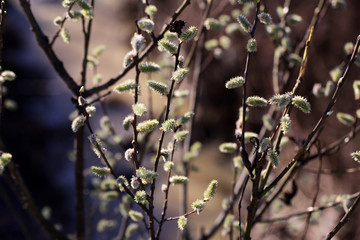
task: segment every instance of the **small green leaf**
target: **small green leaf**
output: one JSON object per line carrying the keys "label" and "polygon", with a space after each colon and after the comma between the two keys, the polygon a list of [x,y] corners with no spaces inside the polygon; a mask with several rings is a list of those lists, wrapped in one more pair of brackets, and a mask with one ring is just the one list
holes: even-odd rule
{"label": "small green leaf", "polygon": [[116,220],[104,219],[100,219],[97,225],[96,230],[99,232],[104,232],[109,230],[112,229],[116,228],[116,227],[118,224]]}
{"label": "small green leaf", "polygon": [[309,103],[306,98],[299,96],[294,96],[292,99],[292,103],[295,107],[299,109],[303,112],[307,114],[309,114],[311,110],[310,104]]}
{"label": "small green leaf", "polygon": [[351,153],[351,157],[357,162],[360,163],[360,151],[356,151],[356,152]]}
{"label": "small green leaf", "polygon": [[104,51],[106,47],[105,45],[100,45],[96,47],[95,47],[92,52],[92,55],[95,57],[99,57]]}
{"label": "small green leaf", "polygon": [[183,141],[189,133],[189,131],[185,130],[177,132],[174,134],[174,140],[179,141]]}
{"label": "small green leaf", "polygon": [[102,199],[100,200],[105,200],[107,201],[117,199],[119,198],[119,194],[118,191],[108,191],[101,193],[100,197]]}
{"label": "small green leaf", "polygon": [[161,95],[166,95],[168,94],[167,85],[163,83],[158,82],[153,80],[148,80],[146,83],[149,88],[154,91],[160,94]]}
{"label": "small green leaf", "polygon": [[291,120],[288,114],[285,114],[280,120],[280,126],[281,130],[285,135],[288,132],[291,126]]}
{"label": "small green leaf", "polygon": [[270,14],[263,12],[259,14],[258,15],[259,21],[264,24],[270,24],[272,23],[272,19],[270,15]]}
{"label": "small green leaf", "polygon": [[130,115],[129,115],[126,117],[125,118],[123,121],[123,127],[126,131],[127,130],[131,127],[130,126],[134,120],[134,118],[132,114]]}
{"label": "small green leaf", "polygon": [[163,167],[165,172],[168,172],[172,170],[174,166],[174,163],[170,161],[166,161],[168,162],[165,162]]}
{"label": "small green leaf", "polygon": [[299,55],[292,53],[290,55],[289,53],[288,59],[289,61],[297,65],[300,65],[302,63],[302,59]]}
{"label": "small green leaf", "polygon": [[130,148],[126,150],[124,154],[125,160],[128,161],[132,161],[134,158],[135,152],[133,148]]}
{"label": "small green leaf", "polygon": [[207,18],[204,23],[204,27],[205,26],[207,30],[219,30],[223,28],[223,26],[217,19],[211,18]]}
{"label": "small green leaf", "polygon": [[4,152],[6,153],[2,153],[0,157],[0,165],[5,166],[9,163],[11,162],[12,158],[12,154],[8,153]]}
{"label": "small green leaf", "polygon": [[347,7],[347,4],[345,0],[331,0],[331,4],[333,8],[344,9],[348,8]]}
{"label": "small green leaf", "polygon": [[75,1],[76,0],[63,0],[62,5],[64,8],[67,8],[71,6]]}
{"label": "small green leaf", "polygon": [[231,154],[235,152],[237,148],[237,147],[236,143],[230,142],[224,142],[226,143],[222,143],[219,147],[220,152],[225,153]]}
{"label": "small green leaf", "polygon": [[149,73],[152,72],[159,72],[161,69],[159,65],[155,63],[151,62],[143,62],[141,63],[140,63],[139,67],[141,72]]}
{"label": "small green leaf", "polygon": [[153,19],[158,10],[156,6],[154,5],[148,5],[145,9],[145,13],[149,15],[151,19]]}
{"label": "small green leaf", "polygon": [[179,176],[178,175],[170,177],[169,182],[173,184],[183,184],[188,182],[189,181],[188,177],[184,176]]}
{"label": "small green leaf", "polygon": [[189,41],[193,39],[196,35],[198,30],[195,26],[192,26],[182,32],[179,38],[182,41]]}
{"label": "small green leaf", "polygon": [[80,115],[76,117],[72,122],[72,123],[71,127],[73,132],[77,132],[79,128],[83,126],[86,120],[86,117],[82,115]]}
{"label": "small green leaf", "polygon": [[183,80],[186,76],[189,70],[188,68],[179,68],[179,69],[174,72],[173,71],[172,78],[172,79],[179,82]]}
{"label": "small green leaf", "polygon": [[85,110],[86,112],[89,116],[89,117],[93,117],[95,115],[96,111],[96,107],[92,105],[88,105],[90,106],[86,106]]}
{"label": "small green leaf", "polygon": [[132,210],[131,209],[128,213],[128,214],[132,221],[133,220],[135,222],[137,222],[142,221],[144,217],[142,213],[138,211]]}
{"label": "small green leaf", "polygon": [[65,43],[70,43],[70,41],[71,37],[68,29],[64,27],[62,28],[61,29],[60,34],[62,38]]}
{"label": "small green leaf", "polygon": [[168,31],[166,31],[164,35],[164,38],[170,41],[176,41],[178,40],[178,36],[177,33]]}
{"label": "small green leaf", "polygon": [[214,49],[219,46],[217,45],[219,44],[217,39],[211,39],[205,42],[205,49],[209,50],[209,51]]}
{"label": "small green leaf", "polygon": [[355,99],[355,100],[359,100],[360,98],[360,80],[355,80],[353,83],[353,88]]}
{"label": "small green leaf", "polygon": [[164,122],[162,124],[161,130],[165,132],[169,131],[174,129],[175,125],[175,120],[173,119],[169,119]]}
{"label": "small green leaf", "polygon": [[271,145],[271,138],[269,137],[265,138],[261,141],[259,148],[260,149],[257,151],[262,152],[268,151],[267,150]]}
{"label": "small green leaf", "polygon": [[355,118],[351,115],[346,113],[340,112],[336,114],[336,116],[339,122],[340,122],[345,125],[349,126],[353,126],[353,125],[355,122]]}
{"label": "small green leaf", "polygon": [[147,113],[147,109],[145,105],[146,104],[141,103],[137,103],[137,104],[132,105],[132,107],[134,114],[138,116],[142,116]]}
{"label": "small green leaf", "polygon": [[244,137],[244,139],[245,143],[249,142],[251,138],[258,138],[258,134],[253,132],[245,132]]}
{"label": "small green leaf", "polygon": [[145,205],[147,199],[147,195],[145,191],[144,190],[140,190],[136,192],[135,195],[134,200],[135,202],[140,204]]}
{"label": "small green leaf", "polygon": [[199,214],[204,208],[205,207],[204,202],[203,200],[198,200],[194,201],[191,205],[192,209],[197,211],[197,214]]}
{"label": "small green leaf", "polygon": [[173,55],[177,53],[178,49],[178,48],[175,43],[172,42],[168,40],[163,38],[164,39],[159,40],[158,42],[159,50],[162,51],[166,51],[171,55]]}
{"label": "small green leaf", "polygon": [[187,222],[188,222],[186,217],[185,216],[181,216],[178,220],[178,228],[182,231],[186,228],[187,224]]}
{"label": "small green leaf", "polygon": [[144,18],[140,19],[137,23],[138,27],[142,30],[148,32],[146,33],[151,33],[153,30],[154,29],[154,25],[155,25],[153,21],[147,18]]}
{"label": "small green leaf", "polygon": [[240,24],[240,25],[244,31],[250,33],[250,32],[252,29],[252,25],[245,16],[244,16],[240,14],[240,15],[237,16],[237,20]]}
{"label": "small green leaf", "polygon": [[241,86],[245,83],[245,79],[241,76],[237,76],[237,77],[232,78],[228,81],[226,82],[225,86],[227,89],[231,89],[236,88]]}
{"label": "small green leaf", "polygon": [[208,186],[204,193],[204,201],[208,201],[213,198],[216,192],[217,186],[218,185],[218,181],[216,180],[212,180]]}
{"label": "small green leaf", "polygon": [[191,112],[187,112],[178,118],[176,122],[176,126],[178,126],[178,127],[187,123],[194,115],[194,113],[190,111]]}
{"label": "small green leaf", "polygon": [[337,66],[335,67],[331,70],[329,74],[330,74],[331,78],[334,82],[337,82],[340,78],[343,72],[343,67],[341,66]]}
{"label": "small green leaf", "polygon": [[154,131],[153,130],[158,126],[159,122],[157,120],[153,119],[154,120],[150,120],[144,121],[138,124],[136,128],[138,132],[142,133]]}
{"label": "small green leaf", "polygon": [[235,23],[231,23],[226,26],[225,31],[226,34],[231,35],[238,31],[240,31],[240,27],[238,23],[234,22]]}
{"label": "small green leaf", "polygon": [[100,177],[103,177],[109,174],[110,174],[110,169],[106,167],[102,167],[92,166],[91,169],[94,174]]}
{"label": "small green leaf", "polygon": [[88,11],[92,10],[92,7],[87,1],[83,0],[78,0],[76,1],[79,7],[84,10]]}
{"label": "small green leaf", "polygon": [[158,173],[155,172],[151,170],[149,170],[144,167],[140,167],[140,168],[136,170],[136,176],[140,178],[143,184],[147,184],[151,183],[154,179],[158,177]]}
{"label": "small green leaf", "polygon": [[121,83],[114,87],[114,91],[116,91],[118,93],[122,93],[128,91],[129,91],[136,88],[136,85],[135,80],[131,79],[127,80]]}
{"label": "small green leaf", "polygon": [[16,75],[13,71],[7,70],[3,70],[5,71],[1,72],[1,77],[2,77],[4,81],[14,81],[16,79]]}
{"label": "small green leaf", "polygon": [[116,181],[120,188],[120,186],[121,186],[120,190],[122,187],[122,185],[129,186],[128,180],[127,180],[125,176],[122,175],[120,176],[116,179]]}
{"label": "small green leaf", "polygon": [[54,25],[59,26],[61,25],[62,21],[62,17],[58,16],[54,18],[53,23]]}
{"label": "small green leaf", "polygon": [[274,168],[278,167],[280,160],[276,151],[270,150],[268,152],[268,158],[269,158],[271,163]]}
{"label": "small green leaf", "polygon": [[135,54],[139,52],[141,47],[142,47],[145,41],[145,39],[141,34],[135,33],[131,40],[131,44],[133,51]]}
{"label": "small green leaf", "polygon": [[300,15],[296,14],[290,14],[286,16],[286,20],[288,23],[288,24],[292,25],[300,23],[302,21],[302,17]]}
{"label": "small green leaf", "polygon": [[219,43],[221,47],[225,49],[229,49],[231,46],[231,39],[227,36],[223,35],[225,36],[221,36],[219,40]]}
{"label": "small green leaf", "polygon": [[134,61],[133,58],[136,54],[136,52],[134,52],[133,50],[129,52],[125,55],[123,62],[123,67],[126,68],[130,66],[133,62]]}
{"label": "small green leaf", "polygon": [[267,100],[261,97],[257,96],[250,96],[252,97],[248,97],[246,101],[246,104],[251,107],[266,107],[267,105]]}
{"label": "small green leaf", "polygon": [[247,47],[247,51],[251,53],[256,52],[257,50],[257,44],[256,39],[252,38],[248,40]]}

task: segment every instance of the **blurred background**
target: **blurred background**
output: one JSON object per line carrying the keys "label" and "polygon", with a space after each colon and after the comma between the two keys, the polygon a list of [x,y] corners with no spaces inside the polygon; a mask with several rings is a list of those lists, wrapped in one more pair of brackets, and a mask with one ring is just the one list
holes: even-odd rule
{"label": "blurred background", "polygon": [[[75,110],[71,100],[72,94],[55,72],[38,46],[27,21],[17,1],[6,2],[7,15],[5,22],[3,59],[4,67],[17,73],[17,80],[6,85],[6,93],[4,101],[8,101],[3,113],[0,126],[2,143],[6,150],[11,153],[37,205],[47,214],[51,208],[50,221],[69,235],[74,232],[75,216],[74,163],[71,156],[74,136],[71,130],[69,115]],[[211,179],[219,179],[218,193],[201,214],[190,217],[191,228],[199,237],[201,225],[207,230],[220,211],[222,199],[230,195],[233,163],[231,157],[220,153],[218,147],[220,143],[234,141],[234,131],[241,99],[240,91],[226,89],[223,84],[232,77],[243,74],[246,55],[245,46],[249,37],[238,31],[227,35],[224,29],[207,33],[207,39],[217,39],[226,34],[231,40],[231,47],[227,49],[219,46],[204,53],[204,66],[200,76],[200,89],[192,136],[192,142],[200,141],[203,145],[200,155],[194,163],[200,170],[190,175],[189,203],[199,198]],[[355,41],[360,32],[360,1],[348,0],[346,9],[334,9],[329,5],[316,30],[310,52],[308,67],[299,94],[308,98],[312,106],[312,114],[305,115],[299,111],[293,111],[292,127],[288,135],[299,141],[305,139],[320,117],[330,98],[316,98],[311,91],[315,82],[324,85],[331,79],[330,70],[349,58],[344,51],[344,43]],[[101,44],[106,46],[96,70],[101,73],[105,81],[115,76],[122,71],[123,56],[131,49],[130,40],[136,30],[134,21],[144,16],[141,1],[124,0],[118,1],[103,0],[96,3],[90,50]],[[16,197],[16,190],[11,185],[9,176],[4,176],[0,181],[0,239],[44,239],[41,229],[22,208]],[[249,95],[260,95],[268,99],[274,94],[272,87],[272,74],[274,47],[263,25],[258,25],[255,36],[258,42],[258,50],[252,59],[249,71]],[[80,22],[68,21],[66,25],[71,35],[70,45],[58,39],[53,47],[74,80],[80,80],[83,39]],[[311,203],[316,175],[302,170],[296,175],[299,190],[291,206],[280,205],[280,209],[272,210],[270,217],[281,216],[306,209]],[[301,235],[305,218],[296,218],[289,221],[267,225],[257,225],[253,239],[290,239]],[[352,193],[359,191],[359,174],[322,175],[319,199],[332,195]],[[58,31],[52,20],[57,16],[63,16],[65,12],[59,1],[41,0],[31,0],[32,9],[45,34],[51,37]],[[132,98],[128,95],[111,94],[105,102],[116,130],[123,135],[123,145],[130,144],[131,134],[123,130],[121,124],[125,116],[131,112]],[[86,179],[88,239],[112,239],[119,230],[114,230],[107,233],[96,233],[96,224],[101,215],[98,210],[100,202],[90,195],[93,188],[92,178],[86,171]],[[291,27],[290,37],[292,46],[301,41],[309,24],[318,0],[291,1],[289,12],[301,15],[304,21]],[[356,163],[350,159],[349,153],[360,149],[359,138],[355,139],[340,151],[323,161],[323,169],[341,169],[356,167]],[[353,99],[352,80],[360,79],[358,67],[352,67],[334,110],[354,115],[357,108]],[[331,229],[343,214],[342,210],[329,209],[324,211],[316,224],[310,227],[307,239],[319,239]],[[170,1],[158,0],[153,2],[157,7],[155,34],[159,32],[163,25],[182,2],[178,0]],[[326,129],[321,136],[323,147],[349,132],[349,128],[338,123],[334,116],[326,122]],[[181,17],[188,26],[200,24],[203,1],[193,0]],[[338,239],[360,239],[359,220],[360,213],[356,211],[351,220],[338,235]],[[240,4],[231,4],[226,0],[216,0],[210,16],[217,19],[222,13],[231,16],[235,9],[243,10]],[[251,110],[247,131],[258,132],[262,125],[262,116],[267,110]],[[297,151],[296,143],[290,142],[281,154],[281,170]],[[265,1],[267,12],[271,14],[275,23],[279,22],[276,7],[284,4],[282,0]],[[178,189],[174,186],[170,201],[174,203],[168,215],[178,215]],[[98,158],[89,150],[86,154],[86,166],[99,165]],[[154,97],[154,113],[161,113],[164,99]],[[299,70],[295,70],[285,91],[291,91]],[[176,222],[166,224],[166,233],[176,231]],[[154,61],[161,61],[156,49],[149,58]],[[96,127],[102,114],[99,110],[92,121]],[[190,76],[180,88],[187,89],[192,85]],[[118,170],[131,177],[131,172],[127,166]],[[316,169],[318,161],[314,161],[306,167]],[[185,57],[190,47],[190,43],[182,53]],[[124,79],[132,78],[135,72],[130,72]],[[146,102],[147,94],[145,90],[141,100]],[[186,106],[178,112],[188,111]],[[88,89],[94,84],[89,80]],[[220,232],[214,239],[221,239]],[[119,203],[112,203],[112,208]],[[254,17],[252,12],[249,19]]]}

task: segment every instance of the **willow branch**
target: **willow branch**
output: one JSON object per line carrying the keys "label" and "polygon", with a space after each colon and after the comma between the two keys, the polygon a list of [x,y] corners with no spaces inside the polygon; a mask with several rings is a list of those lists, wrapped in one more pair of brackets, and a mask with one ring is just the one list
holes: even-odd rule
{"label": "willow branch", "polygon": [[[86,25],[84,17],[82,15],[82,21],[84,40],[84,53],[82,62],[81,81],[81,86],[84,86],[85,88],[87,70],[88,60],[89,45],[90,41],[92,26],[93,19],[91,17],[88,22],[87,28],[84,26]],[[91,5],[93,8],[93,10],[95,6],[94,5],[95,1],[93,0],[91,0]]]}
{"label": "willow branch", "polygon": [[48,38],[43,32],[41,28],[35,18],[33,14],[30,6],[30,2],[26,0],[19,0],[22,8],[30,24],[32,30],[37,40],[38,44],[44,51],[49,61],[58,74],[72,92],[73,94],[78,95],[79,90],[80,88],[69,74],[65,68],[63,64],[59,59],[55,53],[49,42]]}
{"label": "willow branch", "polygon": [[297,161],[297,160],[301,158],[307,149],[308,145],[313,138],[314,136],[320,128],[324,121],[329,115],[330,112],[335,103],[341,88],[345,82],[346,79],[349,71],[356,59],[356,55],[359,47],[360,39],[360,34],[357,38],[356,44],[355,44],[353,53],[342,76],[339,80],[337,84],[337,86],[329,103],[322,116],[312,131],[311,131],[302,147],[297,153],[295,157],[292,159],[288,165],[272,183],[263,191],[262,195],[263,195],[273,187],[274,187],[279,180],[288,172]]}
{"label": "willow branch", "polygon": [[83,173],[84,165],[84,127],[80,127],[76,133],[74,145],[75,155],[75,185],[76,197],[75,201],[76,215],[76,229],[75,231],[76,239],[81,240],[85,238],[85,210],[84,187],[84,177]]}
{"label": "willow branch", "polygon": [[10,172],[12,179],[15,183],[17,186],[18,191],[20,191],[21,197],[22,195],[21,199],[24,203],[23,205],[26,210],[28,210],[31,215],[40,225],[43,229],[51,235],[54,239],[67,240],[69,239],[66,237],[60,232],[56,229],[55,229],[53,225],[48,222],[43,216],[33,200],[18,170],[14,164],[14,163],[10,162],[7,166]]}
{"label": "willow branch", "polygon": [[360,194],[358,194],[355,200],[352,205],[340,221],[334,228],[331,232],[329,232],[326,238],[326,240],[328,240],[332,239],[341,228],[349,221],[350,217],[353,213],[358,204],[359,204],[360,200]]}
{"label": "willow branch", "polygon": [[[311,207],[314,207],[316,203],[320,189],[320,183],[322,164],[322,157],[319,158],[319,159],[317,176],[316,177],[316,182],[315,193],[313,197]],[[306,220],[305,228],[304,230],[302,239],[305,240],[308,230],[312,213],[308,213]],[[320,143],[318,143],[318,150],[322,149],[321,148]]]}
{"label": "willow branch", "polygon": [[[152,50],[156,48],[158,40],[162,39],[165,33],[169,28],[169,25],[179,17],[179,16],[188,5],[190,5],[190,0],[184,0],[182,4],[175,12],[172,16],[170,20],[165,24],[161,32],[157,38],[156,37],[156,41],[153,41],[142,53],[139,57],[139,61],[140,61],[149,54]],[[130,71],[135,65],[136,64],[132,63],[115,77],[110,79],[106,83],[84,91],[83,95],[85,98],[108,88],[116,83]],[[24,0],[19,0],[22,1],[26,1]]]}
{"label": "willow branch", "polygon": [[[306,215],[311,212],[312,213],[317,212],[340,205],[342,204],[344,199],[340,199],[342,200],[335,201],[322,206],[316,207],[309,207],[307,210],[298,212],[296,213],[290,214],[286,216],[269,219],[265,219],[260,221],[262,223],[271,223],[275,222],[286,221],[292,218],[301,216]],[[360,191],[356,193],[351,195],[347,198],[345,199],[349,200],[352,200],[356,198],[360,195]]]}

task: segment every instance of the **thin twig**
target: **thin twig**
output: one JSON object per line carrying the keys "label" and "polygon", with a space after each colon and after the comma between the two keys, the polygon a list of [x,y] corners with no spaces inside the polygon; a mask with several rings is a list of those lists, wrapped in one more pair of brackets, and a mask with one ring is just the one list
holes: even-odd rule
{"label": "thin twig", "polygon": [[298,166],[295,166],[295,167],[285,178],[283,182],[280,187],[279,186],[271,196],[270,199],[266,200],[262,207],[259,211],[259,213],[255,218],[255,222],[259,222],[265,212],[269,207],[278,197],[280,195],[287,184],[294,176],[296,172],[296,167]]}
{"label": "thin twig", "polygon": [[197,210],[194,210],[190,211],[180,216],[166,218],[165,221],[172,221],[177,220],[182,217],[184,217],[182,216],[186,217],[195,213],[197,213]]}
{"label": "thin twig", "polygon": [[[165,191],[165,196],[164,200],[163,205],[160,222],[158,228],[156,235],[156,239],[160,239],[159,238],[162,228],[164,221],[165,223],[165,219],[168,203],[168,196],[170,188],[170,179],[172,171],[171,172],[171,168],[168,173],[167,179],[167,183]],[[174,156],[176,145],[177,140],[174,140],[172,152],[171,150],[170,160],[168,161],[173,162],[174,160]],[[177,129],[175,129],[174,132],[175,133]]]}
{"label": "thin twig", "polygon": [[[9,194],[9,192],[6,192],[4,188],[0,182],[0,197],[2,201],[6,204],[2,206],[5,207],[10,211],[11,211],[11,216],[17,221],[22,233],[23,237],[27,240],[31,240],[31,234],[29,230],[29,225],[27,221],[22,214],[19,213],[19,209],[18,208],[15,204],[17,204],[13,200]],[[20,199],[19,195],[18,190],[14,185],[14,183],[10,180],[10,176],[8,174],[4,175],[1,176],[4,180],[7,187],[11,189],[14,194]],[[4,211],[3,214],[4,216]]]}
{"label": "thin twig", "polygon": [[84,187],[84,177],[83,173],[84,167],[84,127],[82,126],[77,130],[74,142],[75,160],[75,185],[76,197],[75,201],[76,217],[76,227],[75,231],[76,239],[80,240],[85,239],[85,210]]}
{"label": "thin twig", "polygon": [[73,94],[78,95],[79,90],[80,88],[69,74],[65,68],[62,62],[58,58],[50,44],[47,36],[43,32],[41,28],[35,18],[33,14],[30,6],[30,2],[26,0],[19,0],[20,4],[31,26],[31,30],[32,30],[37,40],[38,44],[44,51],[49,61],[52,65],[58,74],[72,92]]}
{"label": "thin twig", "polygon": [[[351,168],[339,170],[327,169],[321,169],[320,174],[329,174],[327,175],[336,174],[344,174],[355,173],[360,172],[360,167],[355,167],[357,168]],[[305,168],[300,169],[303,171],[305,171],[311,173],[317,173],[317,170],[313,169]]]}
{"label": "thin twig", "polygon": [[349,221],[350,217],[353,213],[360,201],[360,194],[358,194],[355,200],[352,205],[340,221],[334,228],[331,232],[329,232],[326,238],[326,240],[328,240],[332,239],[341,228]]}
{"label": "thin twig", "polygon": [[[249,51],[247,51],[247,55],[244,73],[244,80],[245,82],[243,86],[242,116],[241,129],[242,133],[239,140],[241,147],[240,152],[242,159],[244,165],[247,169],[251,178],[253,177],[252,169],[251,164],[249,160],[248,154],[245,148],[245,133],[246,125],[245,127],[246,110],[247,106],[246,101],[247,88],[248,80],[248,72],[249,68],[250,60],[252,53]],[[248,208],[248,213],[246,222],[245,226],[244,239],[250,239],[250,235],[253,224],[253,222],[260,199],[258,194],[261,175],[261,166],[257,166],[255,169],[255,177],[253,181],[251,200],[250,204]],[[254,23],[250,33],[251,38],[254,38],[255,33],[257,24],[259,20],[258,15],[260,8],[261,0],[257,0]],[[239,214],[239,220],[241,217]],[[241,204],[238,205],[241,207]]]}
{"label": "thin twig", "polygon": [[28,210],[32,217],[39,223],[41,227],[55,239],[65,240],[69,239],[56,229],[55,229],[53,225],[48,222],[43,216],[38,208],[34,202],[25,184],[23,179],[20,174],[17,168],[13,162],[10,162],[7,166],[10,172],[13,181],[14,181],[17,186],[17,188],[20,193],[22,197],[20,199],[24,202],[23,207],[27,210]]}
{"label": "thin twig", "polygon": [[[171,84],[169,92],[167,96],[167,101],[164,119],[164,122],[168,120],[170,109],[171,102],[175,84],[175,80],[171,78]],[[161,150],[165,135],[165,131],[162,131],[161,134],[158,145],[157,150],[154,167],[153,166],[153,171],[156,172],[158,167],[160,156],[161,158]],[[178,49],[176,54],[175,55],[175,62],[174,71],[176,71],[178,66],[180,53],[182,43],[180,42],[178,46]],[[156,179],[154,179],[151,185],[150,200],[151,198],[153,202],[155,190]],[[151,211],[152,213],[154,208],[153,204],[149,204],[150,213]],[[155,238],[155,232],[154,234],[153,238],[154,236]]]}
{"label": "thin twig", "polygon": [[[260,221],[262,223],[271,223],[275,222],[286,221],[292,218],[301,216],[306,215],[310,212],[312,213],[320,211],[337,206],[343,204],[344,199],[340,199],[340,200],[332,202],[322,206],[316,207],[311,207],[304,211],[301,211],[296,213],[290,214],[286,216],[269,219],[265,219]],[[352,200],[360,196],[360,192],[358,192],[351,195],[346,198],[346,200]]]}
{"label": "thin twig", "polygon": [[[319,157],[318,172],[317,171],[316,181],[316,185],[314,197],[313,196],[311,207],[314,207],[316,203],[317,199],[320,189],[320,183],[322,164],[322,157]],[[304,227],[303,235],[302,239],[305,240],[306,238],[306,237],[310,223],[310,221],[312,213],[308,213],[306,220],[305,229]],[[321,148],[321,147],[320,143],[317,144],[318,150],[319,152]]]}
{"label": "thin twig", "polygon": [[[84,88],[86,83],[86,79],[88,60],[88,56],[90,39],[91,35],[92,25],[93,20],[91,17],[88,22],[87,28],[84,26],[86,25],[84,16],[81,17],[82,21],[82,30],[84,37],[84,53],[82,62],[81,79],[81,86],[84,86]],[[95,6],[94,5],[95,1],[93,0],[91,0],[91,5],[94,11]]]}
{"label": "thin twig", "polygon": [[[136,171],[140,166],[139,167],[138,154],[138,149],[137,151],[138,143],[138,132],[136,126],[137,128],[137,116],[134,112],[133,116],[133,120],[131,124],[132,124],[133,128],[133,139],[132,143],[134,151],[134,155],[133,153],[134,159],[133,161],[134,165]],[[140,74],[139,63],[138,52],[134,58],[136,74],[135,79],[135,85],[134,100],[134,104],[137,104],[138,102],[138,96],[139,92],[138,92],[140,84],[139,83]]]}
{"label": "thin twig", "polygon": [[121,222],[120,229],[117,237],[115,238],[118,240],[123,240],[125,237],[126,231],[129,221],[130,220],[129,215],[125,215],[127,216],[124,216]]}
{"label": "thin twig", "polygon": [[0,67],[2,67],[2,58],[3,42],[4,27],[4,23],[6,14],[5,6],[5,2],[6,1],[2,0],[0,4],[1,13],[0,14]]}
{"label": "thin twig", "polygon": [[[189,101],[189,109],[196,115],[197,106],[200,89],[200,81],[201,69],[203,58],[204,48],[204,44],[206,40],[206,28],[204,27],[204,23],[210,13],[213,4],[213,0],[210,0],[206,5],[199,27],[199,33],[195,38],[193,42],[192,47],[184,64],[188,67],[192,60],[195,56],[194,68],[192,80],[191,85]],[[181,187],[182,187],[180,206],[180,213],[186,213],[188,210],[188,183],[184,183]],[[185,139],[183,147],[183,152],[188,152],[192,143],[193,129],[195,118],[194,116],[187,124],[187,129],[190,135]],[[190,161],[182,161],[184,172],[184,176],[189,177],[190,171]],[[181,233],[183,239],[188,238],[188,228],[185,228]]]}
{"label": "thin twig", "polygon": [[281,179],[294,165],[303,155],[307,149],[307,147],[310,142],[314,136],[320,128],[325,119],[329,116],[329,114],[337,99],[337,97],[341,88],[345,82],[346,79],[349,71],[356,59],[356,55],[359,47],[360,41],[360,35],[359,35],[356,42],[352,55],[342,76],[338,81],[337,86],[329,103],[322,116],[312,131],[308,136],[305,142],[302,147],[297,153],[293,159],[291,160],[287,166],[271,184],[266,188],[264,190],[261,195],[264,195],[278,183]]}
{"label": "thin twig", "polygon": [[[357,126],[347,134],[330,144],[326,147],[322,148],[322,150],[318,153],[311,155],[305,159],[303,160],[305,161],[309,161],[316,158],[320,156],[324,156],[336,153],[338,151],[345,145],[351,142],[359,131],[360,131],[360,126]],[[324,170],[325,172],[328,170]]]}
{"label": "thin twig", "polygon": [[[157,38],[156,37],[156,41],[153,41],[142,53],[139,57],[139,61],[140,61],[149,54],[152,50],[156,48],[158,40],[162,39],[165,33],[169,28],[170,24],[175,21],[188,5],[190,5],[190,0],[184,0],[180,7],[178,8],[172,16],[170,20],[165,24],[161,32]],[[115,77],[109,80],[103,84],[84,91],[83,95],[84,97],[88,97],[92,95],[108,88],[116,83],[124,76],[135,66],[134,63],[132,63]],[[24,0],[19,0],[22,1],[26,1]]]}
{"label": "thin twig", "polygon": [[69,18],[70,14],[70,12],[72,8],[76,2],[75,0],[74,2],[72,2],[67,11],[67,15],[65,15],[63,19],[62,19],[60,23],[59,28],[54,35],[51,41],[50,40],[50,45],[52,48],[57,38],[59,37],[60,33],[66,22]]}

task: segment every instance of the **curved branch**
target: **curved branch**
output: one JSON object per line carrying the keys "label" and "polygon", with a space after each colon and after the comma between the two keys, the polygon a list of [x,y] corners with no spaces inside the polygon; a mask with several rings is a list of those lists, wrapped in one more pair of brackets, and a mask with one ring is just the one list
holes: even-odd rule
{"label": "curved branch", "polygon": [[41,28],[35,18],[30,7],[30,2],[25,0],[19,0],[22,8],[30,24],[32,30],[37,40],[38,44],[43,50],[55,70],[65,83],[72,92],[77,96],[80,88],[69,74],[65,68],[62,61],[60,61],[50,44],[47,36],[43,32]]}

